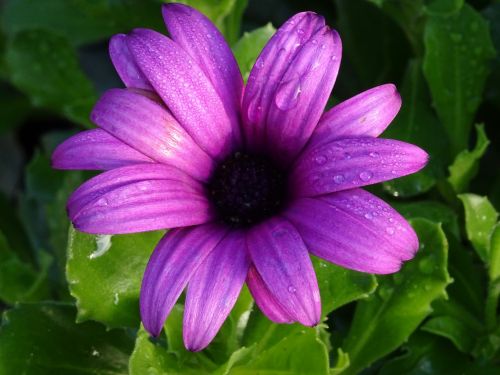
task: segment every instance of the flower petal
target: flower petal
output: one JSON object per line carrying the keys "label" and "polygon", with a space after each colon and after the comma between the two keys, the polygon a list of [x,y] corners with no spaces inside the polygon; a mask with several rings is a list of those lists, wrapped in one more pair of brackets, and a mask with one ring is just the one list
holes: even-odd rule
{"label": "flower petal", "polygon": [[148,262],[142,282],[140,297],[140,309],[142,322],[147,331],[154,336],[158,336],[161,332],[164,323],[172,308],[194,272],[225,235],[226,230],[214,224],[206,224],[189,228],[183,228],[169,231],[158,244]]}
{"label": "flower petal", "polygon": [[328,142],[334,139],[359,136],[366,137],[377,137],[383,132],[396,116],[401,107],[401,98],[396,87],[392,84],[385,84],[365,91],[337,105],[324,114],[321,119],[311,138],[311,143],[317,143]]}
{"label": "flower petal", "polygon": [[114,66],[118,74],[126,87],[143,89],[153,91],[153,89],[144,75],[136,63],[128,47],[126,40],[127,36],[123,34],[117,34],[110,39],[109,46],[109,53]]}
{"label": "flower petal", "polygon": [[209,80],[199,66],[185,50],[167,37],[151,30],[141,29],[136,29],[128,37],[128,44],[137,63],[156,91],[179,122],[203,150],[216,159],[222,159],[239,141],[239,127],[235,126],[226,112],[222,101]]}
{"label": "flower petal", "polygon": [[252,264],[249,270],[247,277],[247,285],[256,303],[264,315],[265,315],[272,321],[278,323],[292,323],[293,319],[276,300],[272,293],[269,290],[258,272]]}
{"label": "flower petal", "polygon": [[382,182],[417,172],[425,166],[428,160],[428,154],[417,146],[396,140],[373,138],[349,138],[334,140],[328,143],[322,143],[318,145],[310,144],[299,157],[291,175],[294,196],[314,196]]}
{"label": "flower petal", "polygon": [[270,107],[267,122],[267,138],[268,148],[282,161],[288,161],[293,159],[308,141],[322,114],[336,79],[340,64],[342,49],[341,41],[337,32],[326,26],[317,32],[301,47],[278,84],[274,97],[274,101]]}
{"label": "flower petal", "polygon": [[158,162],[174,166],[194,177],[201,180],[206,180],[210,177],[215,163],[193,140],[168,111],[165,107],[151,99],[136,92],[124,89],[113,89],[106,92],[96,104],[91,114],[92,121],[102,128],[129,145]]}
{"label": "flower petal", "polygon": [[243,80],[236,60],[229,46],[220,32],[208,18],[193,8],[182,4],[172,3],[163,5],[163,16],[171,38],[185,50],[186,50],[204,72],[223,101],[227,113],[237,120],[239,111],[243,86]]}
{"label": "flower petal", "polygon": [[56,148],[52,155],[52,167],[58,169],[95,170],[108,170],[124,166],[142,163],[155,163],[152,159],[134,149],[103,130],[99,129],[94,129],[83,131],[67,139]]}
{"label": "flower petal", "polygon": [[104,173],[86,182],[73,193],[68,202],[68,213],[73,223],[78,230],[89,233],[104,234],[110,234],[129,233],[192,225],[204,223],[214,218],[209,203],[205,198],[203,188],[199,183],[175,168],[157,164],[139,164],[132,166],[115,169]]}
{"label": "flower petal", "polygon": [[235,304],[245,280],[250,263],[245,244],[245,237],[243,232],[235,231],[228,234],[207,257],[195,272],[189,282],[186,296],[183,329],[183,336],[186,349],[193,351],[198,351],[206,347],[213,339]]}
{"label": "flower petal", "polygon": [[312,12],[304,12],[295,15],[279,28],[263,49],[250,73],[244,92],[242,103],[242,114],[244,125],[245,140],[250,147],[258,152],[266,137],[266,123],[268,114],[276,93],[277,88],[283,76],[289,67],[290,63],[299,52],[302,45],[310,39],[312,35],[325,26],[324,18]]}
{"label": "flower petal", "polygon": [[343,267],[359,271],[380,274],[393,273],[400,269],[402,261],[412,259],[418,249],[418,240],[416,234],[406,220],[386,203],[375,196],[361,189],[352,189],[315,198],[303,198],[294,202],[284,215],[295,225],[311,253]]}
{"label": "flower petal", "polygon": [[288,221],[281,218],[273,218],[250,229],[247,238],[247,246],[254,264],[263,281],[278,303],[297,321],[304,325],[313,326],[319,322],[321,315],[321,304],[318,286],[314,270],[306,248],[298,232]]}

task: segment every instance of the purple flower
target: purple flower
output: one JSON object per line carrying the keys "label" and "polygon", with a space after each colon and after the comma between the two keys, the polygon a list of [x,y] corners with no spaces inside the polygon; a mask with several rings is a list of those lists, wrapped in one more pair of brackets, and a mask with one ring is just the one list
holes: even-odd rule
{"label": "purple flower", "polygon": [[387,84],[368,90],[322,113],[336,79],[341,59],[341,41],[337,32],[326,26],[323,17],[310,12],[300,13],[288,20],[275,34],[259,56],[245,86],[231,50],[216,27],[204,15],[182,4],[167,4],[162,11],[171,38],[145,28],[111,38],[110,56],[127,89],[111,89],[100,98],[90,117],[101,128],[82,132],[62,143],[53,154],[54,168],[106,170],[79,187],[68,200],[68,213],[76,229],[87,233],[118,234],[171,228],[155,248],[144,275],[140,299],[142,322],[151,335],[159,336],[165,320],[185,287],[184,341],[187,348],[196,351],[208,346],[232,308],[245,281],[260,309],[274,322],[315,326],[321,319],[320,295],[309,252],[332,263],[358,271],[380,274],[398,272],[403,261],[411,259],[418,248],[418,238],[408,223],[386,203],[359,187],[414,173],[424,166],[429,156],[417,146],[398,141],[378,138],[400,110],[401,99],[394,85]]}

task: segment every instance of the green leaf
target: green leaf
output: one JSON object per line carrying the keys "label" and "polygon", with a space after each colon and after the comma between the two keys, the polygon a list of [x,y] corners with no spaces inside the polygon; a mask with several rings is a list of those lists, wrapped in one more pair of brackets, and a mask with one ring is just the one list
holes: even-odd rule
{"label": "green leaf", "polygon": [[7,45],[6,59],[11,81],[16,87],[27,95],[35,107],[42,107],[55,111],[71,120],[90,127],[88,118],[91,108],[96,100],[96,94],[90,82],[80,68],[75,51],[65,38],[49,32],[40,30],[30,30],[17,33]]}
{"label": "green leaf", "polygon": [[10,304],[18,302],[23,302],[40,301],[49,297],[49,291],[47,279],[48,269],[52,261],[51,256],[45,255],[42,259],[42,269],[38,272],[31,264],[21,261],[16,253],[12,251],[6,239],[0,230],[0,300]]}
{"label": "green leaf", "polygon": [[[335,14],[338,18],[338,30],[342,37],[343,53],[349,60],[356,73],[348,83],[351,90],[355,92],[379,84],[398,80],[404,72],[406,62],[411,52],[410,46],[403,32],[392,18],[388,16],[376,6],[364,0],[334,0],[337,10]],[[339,79],[344,79],[341,74]]]}
{"label": "green leaf", "polygon": [[488,24],[476,10],[466,4],[459,11],[450,15],[430,15],[426,26],[424,40],[426,50],[423,67],[425,76],[428,82],[436,110],[448,134],[453,153],[456,154],[466,148],[468,144],[470,129],[477,109],[481,101],[481,97],[488,74],[488,65],[495,52],[490,36]]}
{"label": "green leaf", "polygon": [[476,125],[477,138],[475,147],[472,151],[464,150],[457,155],[453,164],[449,166],[449,175],[448,180],[449,182],[457,193],[461,193],[467,190],[470,182],[476,176],[479,166],[479,161],[486,151],[490,142],[487,137],[484,130],[484,125]]}
{"label": "green leaf", "polygon": [[485,263],[489,263],[489,246],[490,236],[497,220],[498,214],[493,206],[492,206],[487,197],[483,197],[473,194],[462,194],[457,197],[462,201],[465,211],[465,226],[468,239],[469,239],[480,257]]}
{"label": "green leaf", "polygon": [[404,342],[431,311],[431,303],[445,294],[445,288],[451,281],[447,272],[447,260],[448,244],[444,233],[439,225],[423,219],[417,219],[410,221],[419,236],[421,247],[414,260],[407,263],[399,273],[392,276],[379,277],[379,289],[369,299],[358,302],[351,327],[342,348],[349,354],[351,364],[344,374],[355,374],[367,367],[376,360],[391,352]]}
{"label": "green leaf", "polygon": [[[0,101],[2,105],[0,108],[0,135],[4,134],[20,125],[26,118],[30,112],[30,106],[29,102],[25,96],[21,94],[16,90],[9,86],[0,82]],[[0,50],[0,57],[2,56],[2,52]]]}
{"label": "green leaf", "polygon": [[461,351],[467,353],[471,350],[475,342],[474,332],[470,330],[459,320],[451,316],[441,316],[430,319],[423,325],[422,330],[450,339],[457,348]]}
{"label": "green leaf", "polygon": [[462,8],[464,4],[464,0],[426,0],[426,5],[425,9],[427,14],[434,15],[440,15],[444,16],[451,15],[457,12]]}
{"label": "green leaf", "polygon": [[486,98],[499,108],[500,104],[500,53],[498,53],[500,50],[500,2],[497,1],[496,3],[492,3],[483,9],[482,14],[489,23],[490,27],[492,41],[497,52],[496,56],[491,65],[491,69],[492,71],[488,79],[486,91]]}
{"label": "green leaf", "polygon": [[245,32],[244,34],[234,46],[233,51],[245,81],[246,82],[253,66],[257,58],[265,45],[275,32],[275,28],[269,23],[268,24],[250,32]]}
{"label": "green leaf", "polygon": [[142,327],[138,332],[134,350],[130,358],[129,367],[129,375],[136,375],[152,374],[165,375],[198,375],[209,374],[209,372],[201,368],[191,368],[182,364],[174,353],[168,351],[166,347],[159,342],[155,342],[155,340],[151,339],[148,333]]}
{"label": "green leaf", "polygon": [[329,375],[337,375],[342,374],[342,372],[348,368],[350,364],[350,362],[348,354],[343,352],[341,348],[338,348],[337,352],[337,356],[335,365],[332,367],[330,369]]}
{"label": "green leaf", "polygon": [[437,179],[442,176],[447,157],[446,152],[448,148],[446,134],[429,105],[427,87],[421,71],[421,62],[412,59],[409,64],[402,86],[402,108],[394,122],[384,133],[383,137],[397,139],[418,145],[429,153],[430,157],[428,165],[421,172],[383,183],[384,190],[396,197],[407,197],[425,193],[435,185]]}
{"label": "green leaf", "polygon": [[404,354],[394,358],[384,364],[379,374],[382,375],[432,375],[455,374],[463,374],[465,369],[469,364],[466,356],[459,352],[441,338],[427,334],[421,333],[417,333],[410,338],[408,343],[403,346]]}
{"label": "green leaf", "polygon": [[447,305],[460,304],[463,309],[467,310],[478,319],[482,320],[484,311],[484,296],[486,288],[486,279],[483,265],[477,261],[477,257],[473,250],[465,247],[458,238],[449,235],[448,239],[450,252],[448,268],[451,276],[454,280],[453,284],[448,287],[447,291],[451,299],[447,301]]}
{"label": "green leaf", "polygon": [[448,206],[436,201],[429,201],[423,200],[416,202],[391,202],[392,206],[407,219],[423,218],[437,223],[441,223],[446,231],[448,231],[458,237],[460,232],[457,214]]}
{"label": "green leaf", "polygon": [[94,320],[104,323],[109,327],[119,327],[124,326],[135,327],[139,325],[139,294],[142,277],[149,257],[163,233],[162,231],[122,235],[91,235],[82,233],[71,228],[68,243],[68,256],[66,273],[71,295],[77,299],[78,314],[77,321]]}
{"label": "green leaf", "polygon": [[244,12],[248,4],[248,0],[236,0],[232,10],[229,14],[224,21],[224,25],[225,35],[227,41],[230,45],[234,45],[238,40],[240,36],[241,32],[241,25]]}
{"label": "green leaf", "polygon": [[423,0],[369,0],[369,1],[382,8],[384,12],[391,16],[396,23],[403,29],[408,39],[411,43],[418,57],[422,54],[423,48],[421,37],[425,23]]}
{"label": "green leaf", "polygon": [[493,229],[490,239],[490,255],[489,272],[489,276],[490,280],[494,280],[500,278],[500,223],[497,223]]}
{"label": "green leaf", "polygon": [[231,375],[249,375],[253,374],[268,375],[282,374],[307,375],[327,375],[329,372],[329,367],[328,352],[326,347],[319,337],[319,329],[305,328],[286,337],[270,348],[262,352],[246,365],[234,367],[231,372]]}
{"label": "green leaf", "polygon": [[1,21],[4,29],[9,36],[25,30],[42,29],[54,32],[67,38],[74,45],[96,42],[119,32],[126,32],[135,27],[147,27],[162,30],[163,26],[160,9],[161,0],[94,0],[90,2],[83,0],[56,0],[44,1],[18,0],[7,0],[5,4]]}
{"label": "green leaf", "polygon": [[366,298],[376,289],[377,285],[376,279],[373,275],[349,270],[322,260],[312,256],[313,263],[319,286],[321,295],[323,316],[327,315],[332,311],[348,303],[359,299]]}
{"label": "green leaf", "polygon": [[25,180],[26,188],[20,199],[20,216],[30,240],[40,266],[39,253],[41,249],[45,250],[54,257],[57,266],[57,276],[61,287],[60,292],[66,295],[67,289],[63,276],[66,263],[66,251],[69,222],[65,208],[68,196],[81,181],[83,175],[77,171],[67,171],[63,172],[52,169],[50,165],[50,159],[43,152],[37,151],[25,170]]}
{"label": "green leaf", "polygon": [[249,361],[254,350],[254,346],[249,348],[243,347],[233,352],[228,361],[214,372],[213,375],[232,375],[232,369],[236,366],[240,365]]}
{"label": "green leaf", "polygon": [[51,375],[59,374],[84,375],[91,374],[122,375],[127,374],[127,363],[129,354],[132,349],[132,343],[125,333],[121,331],[107,331],[101,325],[94,323],[74,324],[75,308],[70,305],[51,303],[41,303],[39,304],[22,304],[4,313],[0,334],[0,374],[18,374]]}

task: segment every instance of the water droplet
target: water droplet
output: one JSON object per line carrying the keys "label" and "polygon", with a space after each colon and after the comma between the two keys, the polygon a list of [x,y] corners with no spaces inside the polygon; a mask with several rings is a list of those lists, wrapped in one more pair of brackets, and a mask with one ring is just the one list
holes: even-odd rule
{"label": "water droplet", "polygon": [[393,286],[383,285],[379,287],[378,292],[379,296],[384,300],[386,300],[390,298],[394,290]]}
{"label": "water droplet", "polygon": [[107,206],[109,203],[107,199],[106,198],[102,198],[98,200],[97,203],[98,206]]}
{"label": "water droplet", "polygon": [[364,216],[366,219],[371,220],[373,219],[373,214],[371,213],[366,213]]}
{"label": "water droplet", "polygon": [[264,67],[264,61],[262,57],[259,57],[256,62],[255,66],[260,69]]}
{"label": "water droplet", "polygon": [[320,165],[324,165],[327,161],[327,157],[323,155],[318,155],[320,156],[315,157],[315,159],[314,159],[316,163],[316,164]]}
{"label": "water droplet", "polygon": [[345,179],[343,175],[339,174],[340,175],[335,175],[333,178],[334,182],[338,184],[343,183]]}
{"label": "water droplet", "polygon": [[430,256],[429,256],[420,260],[418,264],[418,267],[421,272],[425,274],[431,274],[433,271],[435,266],[435,262],[434,257]]}
{"label": "water droplet", "polygon": [[379,153],[377,152],[370,152],[370,157],[375,158],[379,157]]}
{"label": "water droplet", "polygon": [[294,293],[296,292],[296,288],[292,285],[288,286],[288,292],[290,293]]}
{"label": "water droplet", "polygon": [[301,92],[301,83],[300,78],[296,77],[280,84],[277,90],[275,101],[276,106],[281,110],[286,111],[292,109],[297,105]]}
{"label": "water droplet", "polygon": [[345,154],[344,152],[344,159],[348,159],[347,160],[351,159],[351,155],[350,154],[346,152]]}
{"label": "water droplet", "polygon": [[373,175],[374,174],[368,171],[364,171],[359,174],[359,178],[363,181],[369,181],[372,177]]}
{"label": "water droplet", "polygon": [[395,233],[395,229],[392,227],[387,227],[386,229],[386,233],[390,235],[393,235]]}
{"label": "water droplet", "polygon": [[303,29],[302,28],[298,28],[297,32],[299,35],[303,35],[305,33]]}

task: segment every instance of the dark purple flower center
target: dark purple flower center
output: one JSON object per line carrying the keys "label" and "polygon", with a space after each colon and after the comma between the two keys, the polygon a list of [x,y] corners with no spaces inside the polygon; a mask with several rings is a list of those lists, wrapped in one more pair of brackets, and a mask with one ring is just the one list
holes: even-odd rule
{"label": "dark purple flower center", "polygon": [[239,152],[235,152],[218,165],[208,185],[209,195],[222,221],[234,227],[246,227],[257,223],[277,213],[283,207],[286,194],[286,173],[265,157]]}

